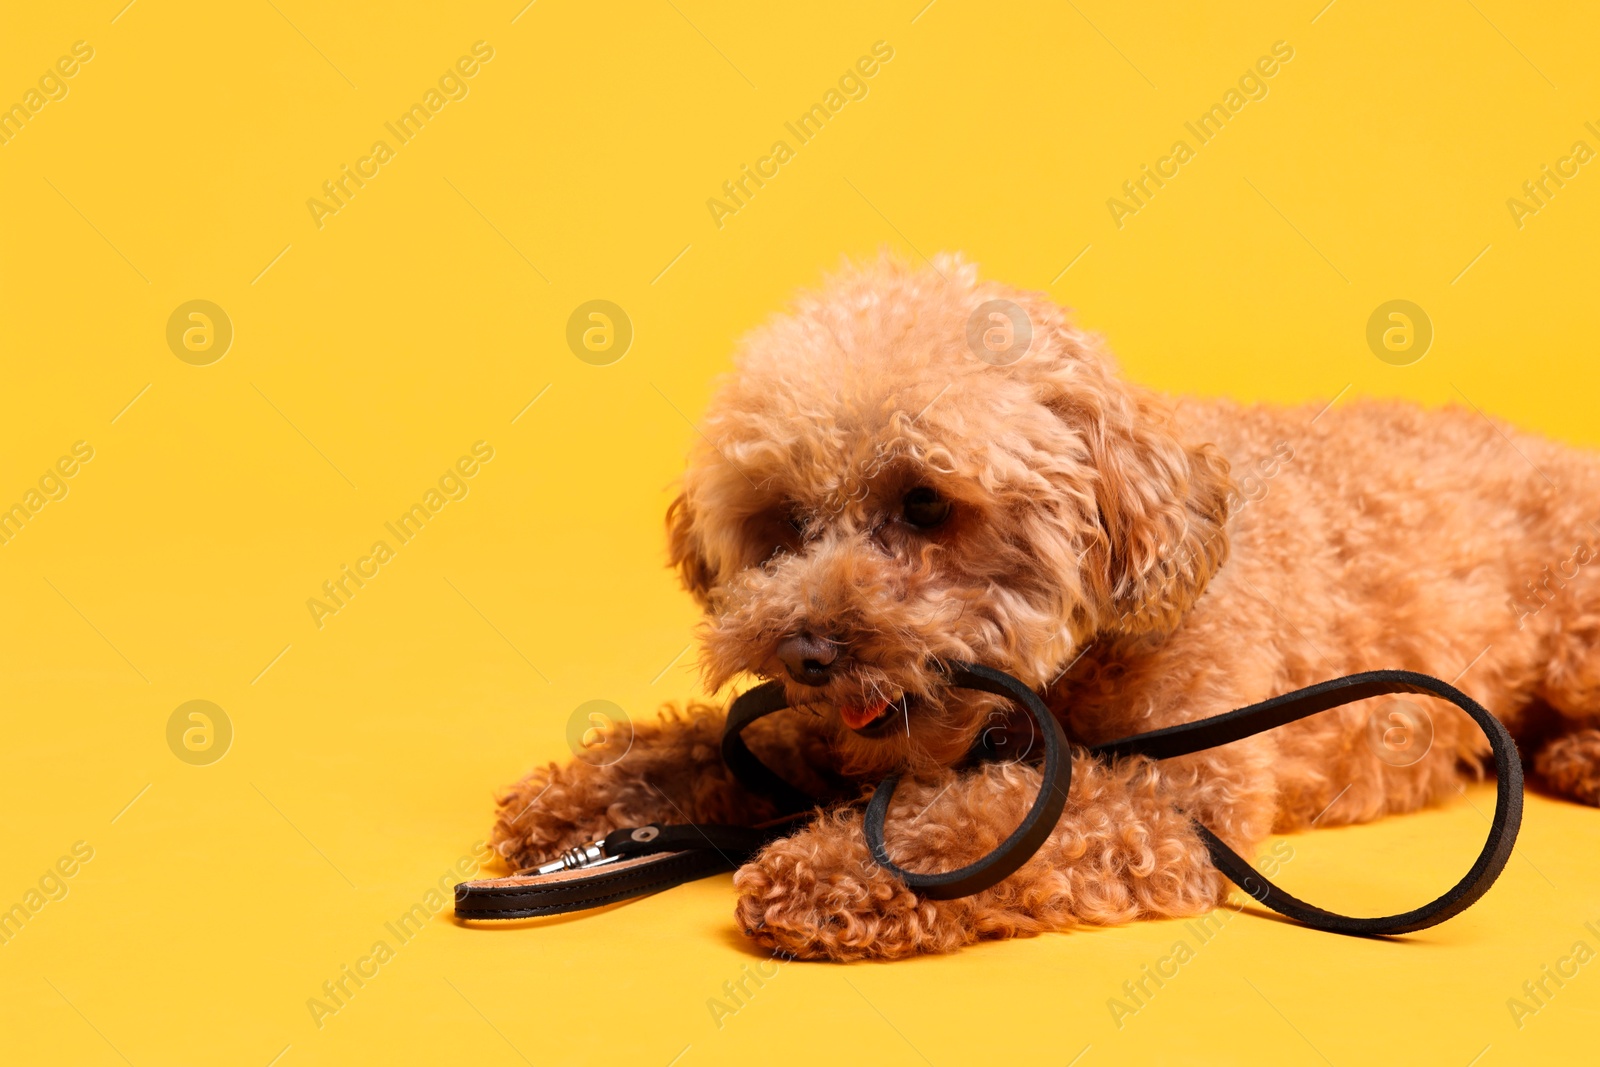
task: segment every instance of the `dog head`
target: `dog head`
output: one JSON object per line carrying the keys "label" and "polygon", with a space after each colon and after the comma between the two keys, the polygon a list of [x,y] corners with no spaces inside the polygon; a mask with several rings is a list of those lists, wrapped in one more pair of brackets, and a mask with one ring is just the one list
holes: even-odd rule
{"label": "dog head", "polygon": [[783,680],[792,701],[834,721],[848,770],[863,773],[953,762],[968,750],[997,702],[946,685],[942,663],[967,660],[1001,669],[1042,690],[1099,635],[1148,633],[1171,627],[1198,597],[1226,554],[1227,464],[1212,447],[1185,444],[1160,399],[1118,377],[1111,360],[1046,297],[979,281],[975,267],[941,255],[930,268],[916,269],[894,259],[848,268],[747,338],[710,405],[697,446],[667,518],[671,560],[707,614],[700,633],[707,683],[717,689],[742,672]]}

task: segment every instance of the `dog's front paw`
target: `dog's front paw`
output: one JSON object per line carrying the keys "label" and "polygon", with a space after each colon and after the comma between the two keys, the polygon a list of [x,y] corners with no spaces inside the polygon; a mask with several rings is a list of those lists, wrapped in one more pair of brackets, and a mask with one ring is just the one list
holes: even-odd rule
{"label": "dog's front paw", "polygon": [[771,844],[735,874],[734,884],[739,893],[735,916],[745,935],[777,954],[789,957],[846,961],[867,958],[899,958],[926,952],[950,952],[967,941],[949,907],[921,899],[872,861],[864,839],[859,811],[842,811],[824,817],[800,833]]}
{"label": "dog's front paw", "polygon": [[531,867],[546,862],[566,849],[602,838],[621,824],[616,821],[591,768],[582,766],[559,768],[553,765],[535,770],[498,794],[497,811],[490,844],[511,868]]}

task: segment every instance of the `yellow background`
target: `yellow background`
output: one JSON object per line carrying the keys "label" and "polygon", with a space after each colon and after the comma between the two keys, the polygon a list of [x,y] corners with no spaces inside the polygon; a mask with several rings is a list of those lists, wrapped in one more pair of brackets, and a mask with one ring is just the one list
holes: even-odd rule
{"label": "yellow background", "polygon": [[[11,7],[0,43],[0,104],[18,100],[79,39],[95,55],[0,153],[0,503],[10,505],[79,439],[96,454],[0,553],[4,703],[0,907],[19,901],[77,840],[95,856],[0,952],[0,1042],[9,1063],[440,1063],[1029,1062],[1522,1063],[1593,1046],[1600,964],[1590,964],[1519,1030],[1505,1003],[1600,921],[1599,813],[1532,796],[1519,853],[1486,901],[1444,927],[1393,943],[1348,940],[1242,914],[1119,1030],[1106,1004],[1185,933],[1174,922],[1039,938],[891,965],[788,965],[719,1028],[706,1004],[757,959],[734,931],[725,876],[583,918],[468,931],[442,913],[319,1029],[305,1006],[488,831],[491,791],[542,760],[566,756],[566,717],[584,700],[612,699],[635,717],[698,693],[688,645],[695,611],[662,565],[661,518],[698,415],[735,339],[847,253],[965,251],[994,276],[1049,291],[1108,337],[1132,376],[1168,389],[1284,402],[1383,393],[1476,406],[1576,443],[1597,444],[1594,320],[1600,179],[1592,162],[1519,230],[1505,204],[1600,119],[1593,15],[1571,5],[1505,2],[1235,4],[1205,15],[1184,4],[829,3],[781,13],[750,3],[325,5],[107,0]],[[1283,883],[1328,907],[1413,904],[1454,880],[1481,838],[1489,794],[1414,818],[1296,837]],[[305,605],[478,439],[496,450],[469,487],[319,631]],[[1295,49],[1269,88],[1119,230],[1105,204],[1280,39]],[[895,57],[748,205],[717,228],[705,203],[881,39]],[[320,230],[305,204],[480,39],[495,58]],[[631,352],[610,367],[580,363],[563,340],[570,311],[596,297],[624,306],[637,331]],[[1438,335],[1425,359],[1403,368],[1380,363],[1363,340],[1369,313],[1395,297],[1422,305]],[[166,347],[167,317],[192,298],[224,307],[236,337],[219,363],[191,367]],[[222,706],[236,734],[221,762],[191,767],[166,746],[168,716],[194,698]]]}

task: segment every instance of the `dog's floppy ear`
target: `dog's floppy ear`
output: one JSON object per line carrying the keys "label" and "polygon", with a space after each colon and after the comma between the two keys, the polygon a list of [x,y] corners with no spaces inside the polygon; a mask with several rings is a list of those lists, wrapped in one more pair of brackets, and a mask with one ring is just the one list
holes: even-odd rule
{"label": "dog's floppy ear", "polygon": [[677,569],[684,587],[703,608],[708,606],[710,590],[714,582],[713,571],[704,556],[696,526],[695,516],[686,494],[680,493],[669,506],[666,515],[666,524],[668,537],[669,565]]}
{"label": "dog's floppy ear", "polygon": [[1108,386],[1123,395],[1109,397],[1097,420],[1080,425],[1098,477],[1094,492],[1104,539],[1096,548],[1100,564],[1090,582],[1103,584],[1101,630],[1131,633],[1170,629],[1195,602],[1228,554],[1227,522],[1232,485],[1227,460],[1211,444],[1191,445],[1181,440],[1173,418],[1160,398],[1114,379]]}
{"label": "dog's floppy ear", "polygon": [[1053,305],[1041,311],[1050,320],[1046,350],[1034,369],[1044,402],[1075,438],[1076,450],[1087,463],[1073,480],[1074,497],[1093,506],[1082,574],[1098,631],[1137,633],[1171,629],[1197,599],[1228,554],[1226,525],[1234,486],[1226,460],[1213,445],[1186,443],[1164,399],[1121,378],[1111,361],[1086,336],[1071,328]]}

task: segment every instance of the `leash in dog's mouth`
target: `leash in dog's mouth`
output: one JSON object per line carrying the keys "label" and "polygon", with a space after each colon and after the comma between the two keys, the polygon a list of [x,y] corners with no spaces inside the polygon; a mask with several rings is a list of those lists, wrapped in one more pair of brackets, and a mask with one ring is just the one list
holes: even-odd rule
{"label": "leash in dog's mouth", "polygon": [[[567,850],[553,862],[509,876],[456,885],[456,916],[466,920],[516,919],[573,912],[643,896],[702,877],[739,868],[770,841],[798,830],[823,803],[793,786],[754,756],[740,735],[752,722],[791,706],[781,683],[769,682],[745,691],[730,707],[722,741],[722,759],[745,788],[769,798],[784,815],[760,825],[658,824],[615,830],[602,839]],[[1522,770],[1515,744],[1503,725],[1478,703],[1440,679],[1412,672],[1386,669],[1337,678],[1229,712],[1078,750],[1078,755],[1109,760],[1137,757],[1162,760],[1210,749],[1366,698],[1402,692],[1440,697],[1466,712],[1489,739],[1497,775],[1496,807],[1484,845],[1469,871],[1442,896],[1407,912],[1371,918],[1352,917],[1320,909],[1279,888],[1196,819],[1194,826],[1216,868],[1262,905],[1309,926],[1333,932],[1377,937],[1417,931],[1451,918],[1481,898],[1505,868],[1520,827],[1523,796]],[[899,776],[889,776],[875,788],[865,810],[864,833],[874,861],[908,887],[931,899],[951,899],[981,892],[1014,873],[1042,847],[1063,812],[1070,790],[1073,754],[1060,724],[1036,693],[1011,675],[976,664],[947,664],[950,685],[1003,697],[1028,715],[1034,732],[1026,753],[1041,760],[1041,789],[1020,824],[992,853],[964,867],[944,872],[910,872],[893,863],[885,842],[885,822]],[[863,733],[887,729],[910,711],[885,700],[883,707],[859,706],[860,727],[840,712],[847,725]],[[985,732],[971,754],[977,760],[996,759],[1002,748]]]}

